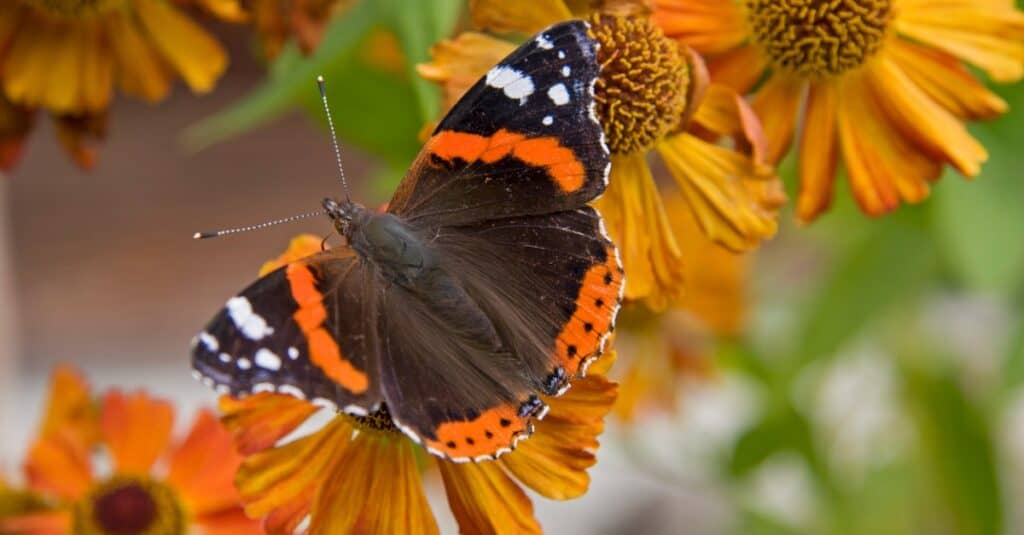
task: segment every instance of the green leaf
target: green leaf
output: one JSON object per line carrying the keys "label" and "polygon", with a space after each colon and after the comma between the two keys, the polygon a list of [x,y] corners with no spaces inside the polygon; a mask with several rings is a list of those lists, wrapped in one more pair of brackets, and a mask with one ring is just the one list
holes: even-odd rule
{"label": "green leaf", "polygon": [[1007,401],[1024,382],[1024,315],[1018,321],[1015,331],[1012,333],[1003,366],[1002,379],[1003,377],[1002,401]]}
{"label": "green leaf", "polygon": [[971,130],[989,151],[990,155],[980,175],[971,182],[950,171],[935,187],[933,214],[935,232],[945,260],[961,282],[973,288],[994,293],[1013,291],[1024,286],[1024,210],[1019,206],[1024,194],[1024,180],[1021,180],[1018,159],[1020,147],[1024,146],[1024,130],[1019,108],[1024,108],[1024,86],[1018,84],[1004,92],[1005,98],[1018,113],[1008,115],[996,122],[979,125]]}
{"label": "green leaf", "polygon": [[956,372],[947,365],[935,365],[949,360],[932,355],[928,358],[904,359],[904,387],[915,421],[922,453],[920,460],[927,466],[932,491],[939,502],[928,514],[935,515],[935,525],[951,525],[949,532],[968,535],[984,535],[1001,533],[1003,515],[1001,490],[998,479],[993,431],[983,412],[967,395],[956,379]]}
{"label": "green leaf", "polygon": [[286,111],[306,94],[316,94],[315,77],[349,60],[356,47],[378,18],[377,2],[357,2],[355,6],[331,23],[314,53],[309,58],[301,58],[294,49],[282,54],[271,68],[273,76],[230,107],[187,128],[183,136],[183,141],[187,149],[197,151],[222,142],[276,118]]}
{"label": "green leaf", "polygon": [[934,269],[934,252],[928,235],[920,229],[915,219],[918,215],[914,207],[904,207],[901,211],[882,220],[864,223],[873,227],[868,235],[842,252],[830,274],[815,294],[803,312],[803,322],[798,334],[799,348],[794,372],[812,359],[834,354],[841,346],[877,318],[896,305],[905,303],[917,294]]}

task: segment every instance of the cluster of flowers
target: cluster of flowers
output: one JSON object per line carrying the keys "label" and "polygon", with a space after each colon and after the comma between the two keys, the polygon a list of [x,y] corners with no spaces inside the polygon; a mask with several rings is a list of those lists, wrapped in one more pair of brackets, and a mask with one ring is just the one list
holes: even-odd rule
{"label": "cluster of flowers", "polygon": [[[710,372],[692,358],[694,337],[678,336],[681,311],[719,337],[742,329],[748,252],[777,233],[779,209],[787,199],[774,167],[792,152],[799,178],[795,215],[808,224],[828,209],[841,167],[863,212],[874,217],[925,198],[947,164],[970,179],[988,156],[964,124],[1001,115],[1008,105],[974,76],[969,66],[1002,83],[1024,77],[1024,16],[1010,0],[736,0],[606,0],[597,2],[469,0],[471,30],[436,44],[419,74],[440,84],[448,107],[516,44],[503,36],[530,34],[564,19],[586,18],[600,44],[601,75],[594,92],[612,156],[610,187],[596,203],[624,257],[627,304],[618,337],[644,340],[628,361],[621,390],[604,375],[615,355],[607,355],[563,397],[548,400],[551,410],[532,438],[495,463],[457,464],[428,458],[386,419],[332,414],[318,431],[291,439],[320,409],[294,397],[265,393],[241,400],[221,398],[222,423],[202,412],[189,438],[171,453],[162,476],[151,471],[170,433],[170,408],[145,396],[107,393],[97,405],[79,385],[80,399],[56,398],[25,469],[32,492],[21,494],[25,513],[0,522],[0,531],[27,532],[57,517],[82,533],[102,533],[122,503],[146,503],[148,515],[115,518],[117,522],[234,522],[232,534],[248,528],[237,504],[269,532],[437,532],[423,489],[423,473],[439,472],[453,514],[464,532],[539,532],[523,485],[548,498],[567,499],[584,494],[604,420],[619,392],[618,410],[628,419],[640,402],[672,403],[678,374]],[[82,165],[92,162],[82,137],[100,135],[115,80],[122,93],[154,101],[164,98],[175,75],[199,92],[211,89],[227,62],[219,45],[176,7],[163,0],[16,0],[0,6],[0,166],[11,164],[38,108],[55,116],[61,141]],[[263,34],[265,52],[272,56],[290,34],[311,48],[337,2],[290,2],[296,12],[283,15],[280,1],[254,0],[248,10],[233,0],[188,0],[195,8],[230,21],[252,20]],[[110,452],[115,474],[94,481],[86,455],[102,444]],[[301,236],[264,271],[319,250],[320,239]],[[131,430],[137,411],[147,411],[146,434]],[[153,414],[165,415],[167,432],[153,433]]]}

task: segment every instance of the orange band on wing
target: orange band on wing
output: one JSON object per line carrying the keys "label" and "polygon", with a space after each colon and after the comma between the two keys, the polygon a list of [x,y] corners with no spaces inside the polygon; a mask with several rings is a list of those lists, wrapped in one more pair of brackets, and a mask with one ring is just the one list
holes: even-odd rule
{"label": "orange band on wing", "polygon": [[469,133],[452,131],[440,131],[429,141],[427,147],[432,153],[445,160],[451,161],[456,158],[469,162],[482,161],[486,163],[493,163],[507,156],[512,156],[531,166],[544,168],[559,188],[567,194],[578,190],[584,185],[586,174],[583,166],[572,150],[561,145],[557,137],[531,137],[501,129],[490,136],[483,136]]}
{"label": "orange band on wing", "polygon": [[482,456],[492,456],[504,448],[511,448],[515,442],[516,436],[526,431],[527,418],[519,416],[515,407],[511,405],[502,405],[483,412],[475,420],[448,422],[441,424],[436,431],[436,440],[426,439],[424,444],[453,458],[474,458]]}
{"label": "orange band on wing", "polygon": [[593,266],[585,273],[575,305],[575,312],[563,326],[555,344],[556,357],[560,365],[564,367],[566,374],[572,376],[577,373],[582,362],[593,356],[599,351],[602,339],[611,330],[614,313],[618,305],[618,299],[623,282],[623,273],[617,263],[614,248],[608,248],[605,262]]}
{"label": "orange band on wing", "polygon": [[292,315],[306,338],[311,360],[318,367],[330,378],[346,389],[356,394],[364,393],[368,389],[369,383],[367,375],[342,356],[338,343],[322,325],[327,317],[327,312],[323,304],[323,296],[316,287],[314,274],[308,267],[301,263],[291,263],[286,269],[286,275],[289,282],[293,297],[300,308]]}

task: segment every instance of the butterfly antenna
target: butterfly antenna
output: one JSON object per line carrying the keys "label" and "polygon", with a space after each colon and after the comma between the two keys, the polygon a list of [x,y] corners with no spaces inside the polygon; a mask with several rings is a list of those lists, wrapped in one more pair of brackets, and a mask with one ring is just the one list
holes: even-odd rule
{"label": "butterfly antenna", "polygon": [[194,239],[206,239],[220,237],[226,235],[261,229],[280,224],[292,222],[315,216],[322,215],[326,213],[323,209],[314,211],[253,225],[214,231],[196,232],[193,236]]}
{"label": "butterfly antenna", "polygon": [[325,86],[324,76],[320,75],[316,79],[329,128],[340,177],[346,197],[346,201],[351,201],[344,171],[339,147],[334,126],[329,108]]}

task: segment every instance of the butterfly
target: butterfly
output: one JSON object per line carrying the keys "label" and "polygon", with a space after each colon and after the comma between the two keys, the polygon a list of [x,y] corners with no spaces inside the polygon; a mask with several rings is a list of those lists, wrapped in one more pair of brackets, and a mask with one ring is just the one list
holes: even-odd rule
{"label": "butterfly", "polygon": [[346,242],[268,273],[232,299],[193,340],[192,363],[196,376],[220,393],[240,396],[264,391],[287,394],[358,417],[386,414],[400,431],[435,455],[460,462],[496,458],[532,432],[534,419],[542,418],[548,409],[539,396],[560,396],[603,350],[621,304],[624,276],[616,247],[606,234],[600,214],[587,205],[606,189],[611,162],[601,126],[595,115],[593,89],[600,70],[596,57],[597,46],[584,20],[557,24],[536,35],[487,72],[439,123],[382,213],[347,200],[325,199],[322,207]]}

